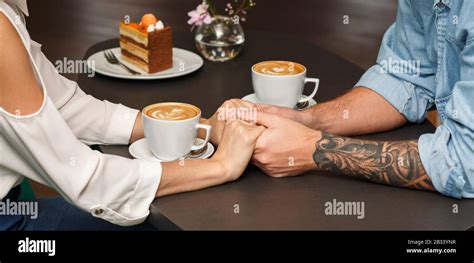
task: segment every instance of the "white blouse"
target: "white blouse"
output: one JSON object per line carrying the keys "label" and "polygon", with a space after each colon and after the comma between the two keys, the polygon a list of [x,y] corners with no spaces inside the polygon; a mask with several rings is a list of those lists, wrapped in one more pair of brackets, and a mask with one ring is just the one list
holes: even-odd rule
{"label": "white blouse", "polygon": [[14,22],[23,17],[22,8],[13,4],[9,1],[0,0],[0,12],[6,15],[19,34],[28,54],[38,82],[43,89],[44,99],[42,106],[36,113],[28,115],[17,115],[7,112],[0,107],[0,123],[1,127],[0,148],[0,198],[4,198],[10,189],[20,184],[24,177],[46,185],[55,189],[69,202],[96,216],[118,225],[133,225],[143,222],[149,214],[149,207],[156,194],[161,176],[161,163],[134,160],[112,155],[107,155],[90,149],[86,144],[128,144],[138,111],[121,105],[98,100],[84,93],[75,83],[59,75],[55,68],[47,59],[41,51],[41,45],[31,40],[24,24]]}

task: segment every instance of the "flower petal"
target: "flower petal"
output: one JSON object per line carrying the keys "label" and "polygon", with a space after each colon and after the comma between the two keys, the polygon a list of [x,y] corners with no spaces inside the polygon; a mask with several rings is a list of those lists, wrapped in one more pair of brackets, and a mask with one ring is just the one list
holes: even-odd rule
{"label": "flower petal", "polygon": [[191,18],[186,22],[190,25],[191,25],[195,23],[196,19],[192,18]]}
{"label": "flower petal", "polygon": [[206,15],[203,20],[203,21],[205,24],[209,24],[213,21],[212,20],[210,15]]}
{"label": "flower petal", "polygon": [[192,17],[199,16],[199,13],[195,10],[191,10],[193,11],[188,12],[188,16]]}

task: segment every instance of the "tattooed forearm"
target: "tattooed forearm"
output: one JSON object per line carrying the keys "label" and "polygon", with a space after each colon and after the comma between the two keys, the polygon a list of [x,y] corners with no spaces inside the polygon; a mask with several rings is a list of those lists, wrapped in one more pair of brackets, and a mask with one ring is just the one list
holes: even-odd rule
{"label": "tattooed forearm", "polygon": [[426,173],[421,162],[416,141],[397,141],[393,142],[381,141],[369,141],[354,139],[333,135],[326,133],[322,133],[322,137],[316,144],[316,150],[313,155],[316,166],[320,169],[341,173],[379,183],[411,188],[435,191],[430,179]]}

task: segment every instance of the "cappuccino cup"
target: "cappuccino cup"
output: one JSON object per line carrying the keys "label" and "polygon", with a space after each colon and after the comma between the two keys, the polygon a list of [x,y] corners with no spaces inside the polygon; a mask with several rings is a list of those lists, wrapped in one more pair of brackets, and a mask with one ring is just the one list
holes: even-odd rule
{"label": "cappuccino cup", "polygon": [[[211,126],[199,123],[201,118],[201,110],[197,107],[190,104],[175,102],[167,102],[165,103],[158,103],[147,106],[142,111],[143,125],[145,137],[152,153],[158,158],[164,161],[173,161],[184,157],[192,151],[203,149],[207,144],[209,140],[211,130]],[[199,145],[194,145],[199,129],[205,129],[206,135],[203,143]]]}
{"label": "cappuccino cup", "polygon": [[[285,107],[294,108],[297,104],[309,101],[316,95],[319,85],[319,79],[315,78],[307,78],[306,75],[307,70],[303,65],[295,62],[285,61],[263,61],[252,66],[252,83],[256,96],[261,103],[270,104]],[[314,83],[314,88],[312,92],[309,96],[303,97],[303,91],[306,83],[309,82]]]}

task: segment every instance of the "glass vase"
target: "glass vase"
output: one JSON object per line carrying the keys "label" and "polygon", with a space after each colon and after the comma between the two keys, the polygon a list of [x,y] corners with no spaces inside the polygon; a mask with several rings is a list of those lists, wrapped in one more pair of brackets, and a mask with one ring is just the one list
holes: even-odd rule
{"label": "glass vase", "polygon": [[222,62],[230,60],[236,57],[239,53],[245,41],[245,37],[243,29],[238,20],[239,19],[234,19],[224,16],[213,16],[210,24],[204,24],[198,27],[195,34],[195,40],[198,51],[208,60]]}

